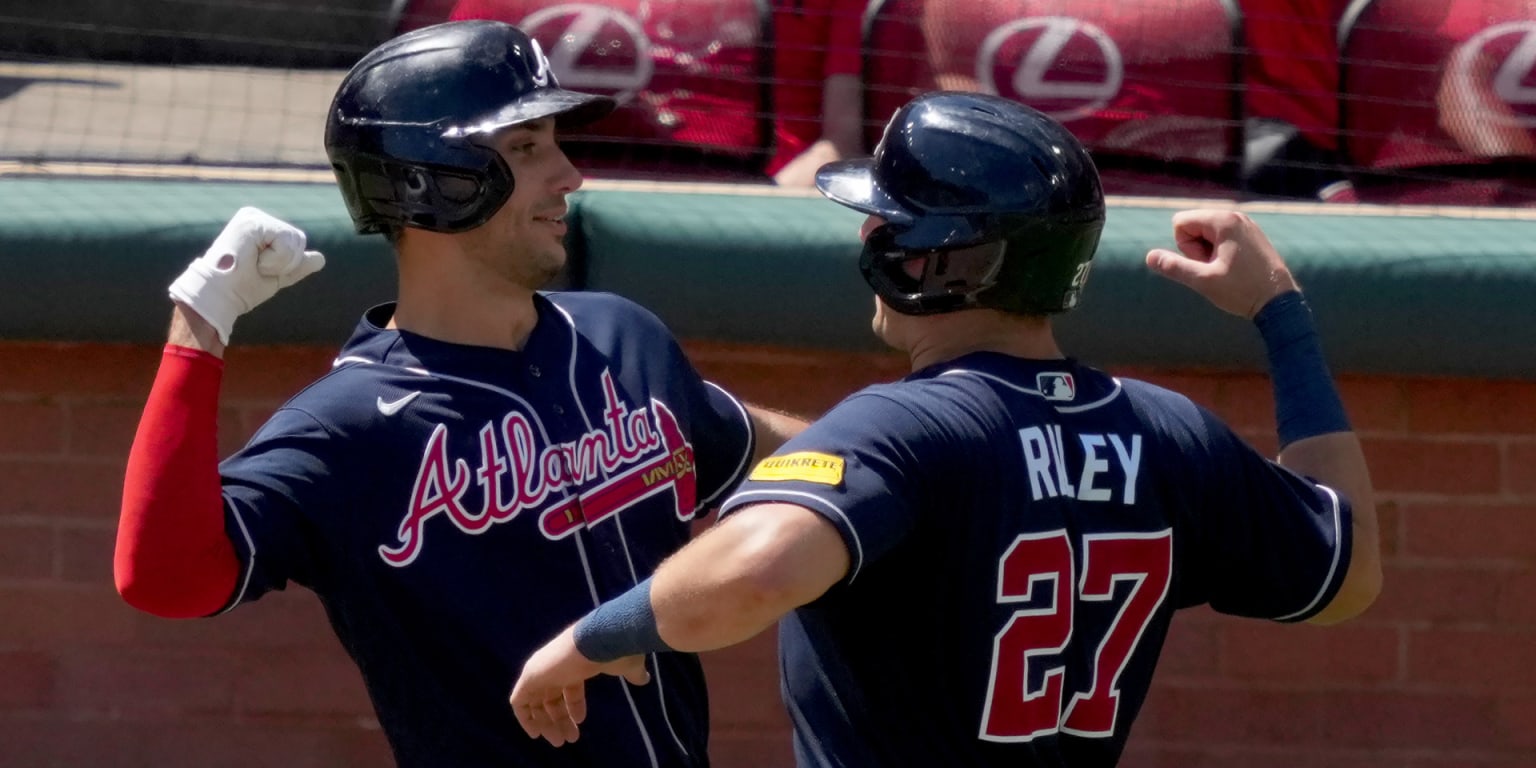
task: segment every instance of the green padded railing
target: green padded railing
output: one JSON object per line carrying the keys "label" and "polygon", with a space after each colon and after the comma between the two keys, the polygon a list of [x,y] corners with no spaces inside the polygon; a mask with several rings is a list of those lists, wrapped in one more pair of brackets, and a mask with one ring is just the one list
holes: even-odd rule
{"label": "green padded railing", "polygon": [[[354,236],[334,185],[13,178],[0,180],[0,339],[154,343],[162,340],[168,314],[165,287],[240,205],[255,205],[296,223],[328,257],[329,266],[238,323],[237,343],[340,344],[366,306],[392,298],[395,279],[391,253],[381,238]],[[639,190],[596,185],[573,198],[570,284],[628,295],[655,310],[681,337],[830,349],[878,349],[869,329],[871,294],[856,271],[860,215],[814,196]],[[1346,215],[1342,213],[1255,213],[1307,288],[1322,327],[1329,358],[1338,371],[1506,377],[1536,377],[1536,220]],[[1260,363],[1258,342],[1246,323],[1223,315],[1186,290],[1147,273],[1141,261],[1148,248],[1171,243],[1169,208],[1114,204],[1082,307],[1058,321],[1067,352],[1099,364],[1252,368]]]}

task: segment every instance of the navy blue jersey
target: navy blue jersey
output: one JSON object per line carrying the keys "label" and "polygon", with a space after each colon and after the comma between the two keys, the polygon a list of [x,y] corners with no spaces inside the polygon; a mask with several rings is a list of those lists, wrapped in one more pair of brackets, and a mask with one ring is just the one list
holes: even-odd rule
{"label": "navy blue jersey", "polygon": [[604,600],[625,592],[689,539],[690,520],[737,483],[748,467],[754,438],[747,411],[729,393],[700,379],[671,335],[653,315],[616,295],[573,293],[536,296],[537,323],[521,352],[452,344],[381,327],[393,311],[391,304],[369,311],[330,372],[279,409],[244,449],[221,465],[228,529],[245,568],[231,607],[294,581],[317,592],[340,639],[360,668],[380,720],[401,766],[707,766],[707,701],[700,666],[691,654],[659,654],[651,659],[654,684],[635,688],[611,676],[588,682],[590,738],[558,749],[523,734],[506,700],[524,661],[542,644]]}
{"label": "navy blue jersey", "polygon": [[853,395],[757,467],[721,512],[769,500],[798,504],[821,514],[841,532],[852,560],[846,580],[780,622],[783,682],[800,766],[1105,766],[1114,764],[1147,692],[1173,611],[1206,602],[1221,612],[1288,621],[1304,619],[1328,603],[1348,568],[1349,512],[1336,494],[1264,459],[1210,414],[1180,395],[1139,381],[1115,379],[1072,361],[1029,361],[991,353],[977,353]]}

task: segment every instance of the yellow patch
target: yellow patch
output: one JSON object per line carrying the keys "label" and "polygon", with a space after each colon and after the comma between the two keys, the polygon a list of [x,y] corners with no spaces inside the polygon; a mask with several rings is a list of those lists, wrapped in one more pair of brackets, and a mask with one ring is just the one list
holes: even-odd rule
{"label": "yellow patch", "polygon": [[833,455],[811,452],[796,452],[779,456],[775,456],[764,460],[757,465],[749,476],[749,480],[776,481],[796,480],[828,485],[837,485],[841,483],[844,474],[845,460]]}

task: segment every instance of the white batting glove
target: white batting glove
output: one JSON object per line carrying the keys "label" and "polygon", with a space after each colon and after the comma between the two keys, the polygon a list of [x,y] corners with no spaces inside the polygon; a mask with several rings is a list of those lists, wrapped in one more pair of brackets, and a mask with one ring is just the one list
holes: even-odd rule
{"label": "white batting glove", "polygon": [[228,345],[234,321],[288,286],[321,269],[326,261],[319,251],[305,251],[306,237],[301,230],[254,207],[242,207],[232,218],[204,255],[196,259],[168,288],[171,298],[193,310],[216,329],[222,343]]}

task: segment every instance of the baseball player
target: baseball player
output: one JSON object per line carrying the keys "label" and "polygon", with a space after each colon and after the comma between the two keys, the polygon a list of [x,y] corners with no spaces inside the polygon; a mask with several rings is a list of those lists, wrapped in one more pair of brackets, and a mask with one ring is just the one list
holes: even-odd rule
{"label": "baseball player", "polygon": [[1148,267],[1195,290],[1221,309],[1253,320],[1269,352],[1282,449],[1277,464],[1254,452],[1217,418],[1173,391],[1110,376],[1062,354],[1048,318],[1077,304],[1106,215],[1097,173],[1083,147],[1055,121],[1021,104],[980,94],[937,92],[920,96],[897,112],[873,158],[823,166],[817,184],[829,198],[867,213],[860,269],[878,297],[873,330],[912,359],[909,377],[853,394],[756,468],[721,508],[728,516],[631,591],[585,616],[528,660],[510,701],[528,734],[564,741],[595,729],[581,681],[599,672],[637,674],[636,653],[714,648],[741,641],[779,620],[783,679],[799,766],[1103,766],[1115,764],[1148,688],[1174,610],[1204,603],[1223,613],[1281,621],[1339,622],[1363,611],[1379,591],[1379,560],[1371,481],[1322,358],[1306,304],[1279,255],[1250,220],[1234,212],[1189,211],[1172,220],[1179,251],[1152,250]]}
{"label": "baseball player", "polygon": [[208,251],[169,287],[175,306],[170,338],[130,456],[115,563],[118,590],[134,606],[164,617],[212,616],[295,582],[318,594],[337,635],[359,667],[385,733],[401,766],[705,766],[707,705],[700,665],[691,654],[658,654],[637,677],[655,680],[645,689],[612,678],[590,691],[588,715],[606,735],[561,751],[522,735],[504,699],[516,672],[538,644],[600,603],[632,587],[689,538],[691,518],[717,501],[799,423],[746,405],[698,375],[657,317],[614,295],[537,291],[564,263],[566,198],[582,181],[555,141],[555,129],[598,118],[613,107],[611,100],[561,89],[537,45],[517,28],[497,22],[467,22],[428,27],[387,42],[361,59],[340,85],[327,121],[325,145],[358,232],[387,234],[398,252],[399,300],[367,311],[330,371],[282,406],[239,453],[218,465],[214,440],[223,351],[237,317],[323,265],[300,231],[255,209],[241,209]]}

